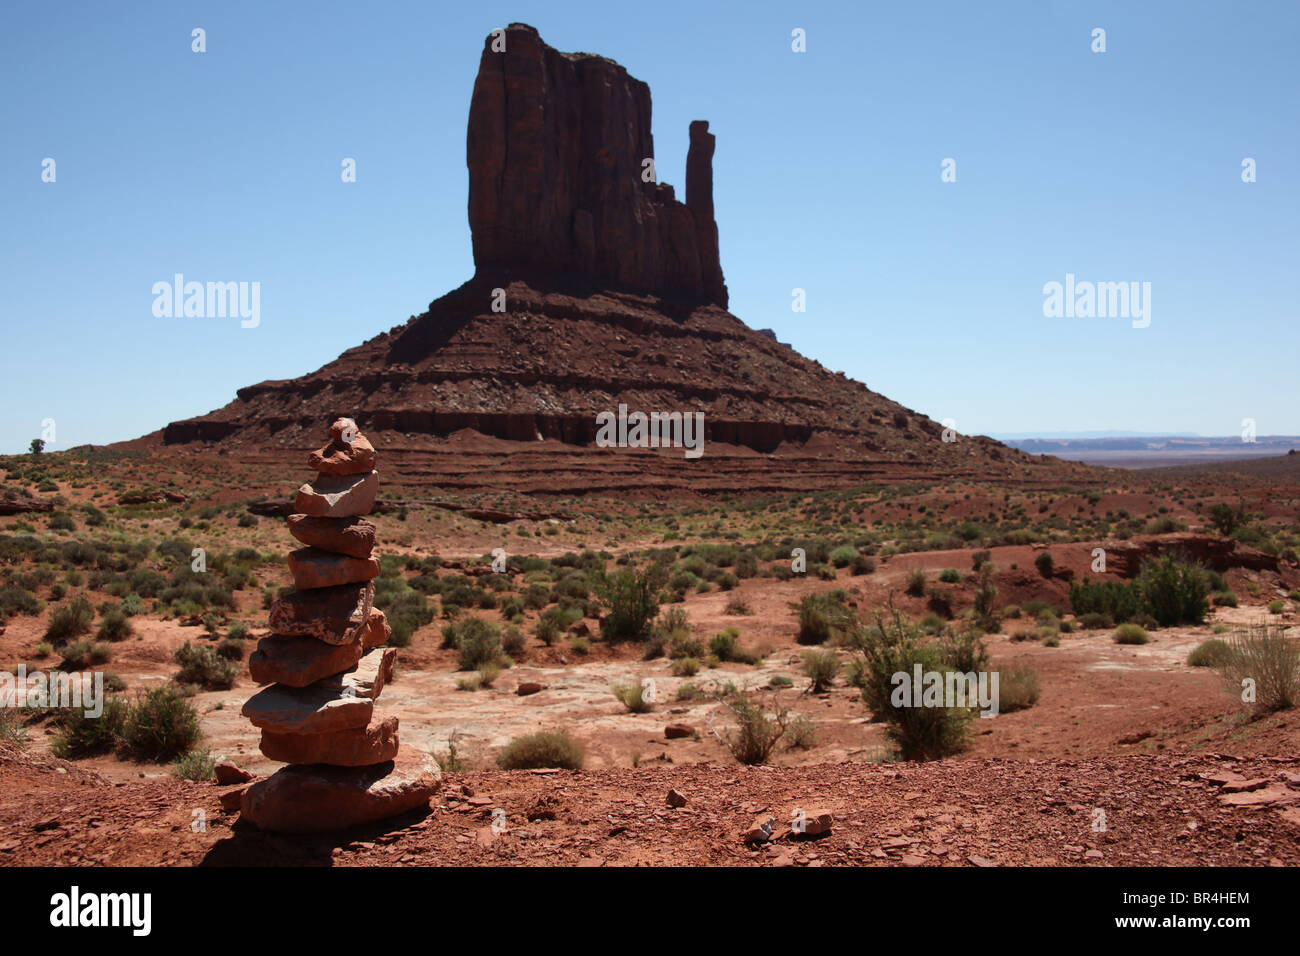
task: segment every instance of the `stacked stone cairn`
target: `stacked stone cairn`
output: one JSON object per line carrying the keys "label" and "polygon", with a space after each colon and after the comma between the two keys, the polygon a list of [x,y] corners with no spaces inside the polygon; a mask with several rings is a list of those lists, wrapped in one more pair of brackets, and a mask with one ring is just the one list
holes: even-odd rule
{"label": "stacked stone cairn", "polygon": [[266,757],[290,764],[244,791],[241,806],[242,818],[265,830],[288,832],[332,831],[379,820],[425,806],[438,787],[438,769],[426,755],[399,755],[398,717],[376,711],[376,702],[393,671],[396,649],[385,647],[391,631],[383,612],[373,607],[374,579],[380,575],[380,562],[374,551],[376,525],[365,519],[374,505],[378,484],[375,449],[348,418],[330,426],[330,443],[308,458],[318,477],[300,488],[288,523],[291,534],[305,546],[289,552],[288,562],[296,590],[274,602],[269,619],[271,635],[261,640],[249,660],[251,676],[260,684],[270,684],[247,701],[241,713],[262,731],[260,749]]}

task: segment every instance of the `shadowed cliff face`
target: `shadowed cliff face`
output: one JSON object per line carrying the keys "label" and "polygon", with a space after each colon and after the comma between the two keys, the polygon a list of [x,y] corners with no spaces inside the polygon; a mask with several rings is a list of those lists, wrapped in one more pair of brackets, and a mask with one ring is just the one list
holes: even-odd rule
{"label": "shadowed cliff face", "polygon": [[510,278],[511,266],[530,266],[583,277],[610,289],[699,298],[726,307],[727,294],[719,262],[717,225],[713,218],[712,159],[715,138],[702,120],[691,124],[687,172],[687,203],[677,202],[672,186],[650,180],[646,161],[654,158],[649,87],[613,61],[593,54],[564,54],[548,46],[531,26],[512,24],[502,35],[487,37],[473,91],[468,130],[469,216],[477,274]]}

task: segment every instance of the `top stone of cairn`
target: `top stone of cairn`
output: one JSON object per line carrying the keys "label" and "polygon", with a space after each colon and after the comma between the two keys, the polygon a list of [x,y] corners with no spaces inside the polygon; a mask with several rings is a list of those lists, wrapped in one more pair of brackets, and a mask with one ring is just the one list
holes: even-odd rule
{"label": "top stone of cairn", "polygon": [[346,476],[370,473],[374,468],[377,456],[374,447],[359,431],[352,419],[340,418],[331,425],[329,430],[331,441],[323,447],[310,455],[308,465],[322,474],[334,476]]}

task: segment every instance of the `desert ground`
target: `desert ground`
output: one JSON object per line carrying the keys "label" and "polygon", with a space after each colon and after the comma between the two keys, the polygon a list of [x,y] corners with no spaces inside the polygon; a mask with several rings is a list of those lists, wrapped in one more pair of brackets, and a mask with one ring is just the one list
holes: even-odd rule
{"label": "desert ground", "polygon": [[[440,765],[443,785],[430,810],[328,836],[274,836],[237,821],[238,782],[217,783],[217,764],[263,778],[277,769],[239,708],[256,690],[246,660],[266,628],[266,608],[289,580],[283,503],[306,475],[296,454],[268,461],[88,449],[5,458],[0,659],[8,670],[102,672],[123,702],[171,686],[197,717],[199,736],[178,753],[148,758],[120,738],[91,739],[57,707],[6,708],[0,715],[0,864],[420,864],[1037,865],[1300,865],[1300,711],[1246,704],[1222,668],[1188,663],[1200,645],[1269,629],[1290,640],[1300,635],[1300,456],[1224,469],[1122,472],[1098,469],[1054,488],[974,481],[877,484],[817,492],[602,495],[432,492],[416,473],[387,480],[374,520],[383,561],[377,600],[393,627],[399,662],[382,704],[401,718],[401,746]],[[970,631],[981,589],[993,583],[993,622],[979,637],[1008,704],[994,717],[971,716],[962,739],[939,759],[903,759],[889,726],[864,703],[859,635],[900,620],[925,644]],[[1070,589],[1087,578],[1130,580],[1144,562],[1166,553],[1201,571],[1212,590],[1203,622],[1144,627],[1146,643],[1119,643],[1117,625],[1076,612]],[[599,575],[660,568],[659,628],[649,638],[617,640],[603,635]],[[515,741],[540,732],[562,735],[581,756],[552,766],[514,766],[504,756]],[[779,731],[757,763],[741,761],[743,700]],[[839,616],[823,641],[802,626],[799,605],[817,594]],[[467,622],[478,619],[497,637],[489,659],[467,662]],[[85,598],[90,620],[55,627],[55,614]],[[801,833],[792,821],[826,815],[827,833]],[[208,648],[185,670],[177,652]],[[206,569],[192,570],[192,549],[203,548]],[[506,571],[493,571],[493,549],[504,549]],[[1230,535],[1212,517],[1232,509]],[[1112,567],[1096,573],[1098,548]]]}

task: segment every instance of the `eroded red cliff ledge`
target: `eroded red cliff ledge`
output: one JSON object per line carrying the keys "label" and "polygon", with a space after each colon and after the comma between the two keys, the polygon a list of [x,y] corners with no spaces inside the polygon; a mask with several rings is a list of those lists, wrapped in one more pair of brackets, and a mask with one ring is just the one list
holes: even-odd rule
{"label": "eroded red cliff ledge", "polygon": [[502,52],[499,38],[487,37],[473,91],[468,128],[469,215],[477,273],[512,277],[511,268],[522,264],[584,276],[607,288],[699,297],[725,308],[728,298],[719,261],[718,232],[713,213],[712,160],[715,139],[704,120],[691,123],[685,205],[675,199],[672,185],[644,180],[645,161],[654,157],[650,88],[612,60],[592,54],[559,52],[545,43],[533,27],[515,23],[506,28]]}

